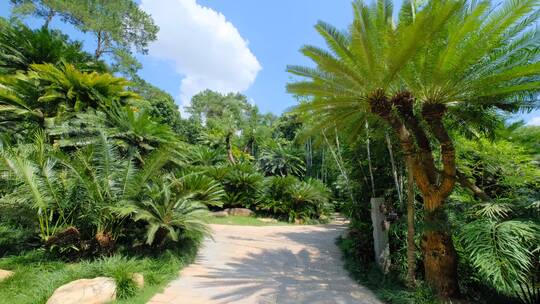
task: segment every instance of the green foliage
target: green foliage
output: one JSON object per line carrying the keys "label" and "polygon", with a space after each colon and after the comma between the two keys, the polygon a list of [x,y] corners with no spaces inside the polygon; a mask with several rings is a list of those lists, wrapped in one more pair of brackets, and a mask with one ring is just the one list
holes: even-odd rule
{"label": "green foliage", "polygon": [[226,193],[225,201],[227,206],[240,206],[249,207],[254,205],[257,198],[257,191],[261,188],[263,181],[263,177],[261,173],[257,172],[256,168],[248,164],[237,164],[227,168],[227,174],[219,181],[222,183]]}
{"label": "green foliage", "polygon": [[532,291],[538,288],[534,284],[533,278],[538,257],[540,228],[538,224],[531,222],[516,220],[511,220],[499,222],[492,220],[477,220],[466,225],[462,230],[461,236],[465,250],[468,254],[473,266],[480,271],[480,275],[501,292],[514,294],[523,299],[525,303],[535,303],[533,298],[526,300],[528,296],[523,290],[528,289]]}
{"label": "green foliage", "polygon": [[154,23],[150,15],[143,11],[135,2],[130,0],[112,1],[103,1],[99,0],[83,1],[49,0],[45,1],[37,0],[12,0],[15,15],[24,16],[32,15],[45,18],[44,29],[56,15],[62,16],[62,20],[72,24],[84,33],[90,33],[95,37],[96,43],[95,58],[99,58],[105,54],[110,54],[121,67],[116,69],[123,72],[137,70],[138,64],[131,54],[131,48],[143,53],[147,52],[148,44],[157,38],[158,27]]}
{"label": "green foliage", "polygon": [[[485,134],[495,136],[502,120],[501,111],[513,112],[538,108],[538,76],[540,72],[538,35],[534,24],[539,20],[538,1],[524,0],[498,4],[488,1],[406,1],[396,20],[391,1],[374,1],[369,6],[363,1],[354,1],[353,6],[354,20],[345,32],[323,22],[317,24],[316,29],[327,44],[325,49],[312,46],[304,46],[300,51],[314,63],[314,67],[289,66],[287,70],[300,79],[288,85],[288,91],[303,99],[292,113],[300,115],[315,135],[340,130],[340,136],[357,139],[360,135],[359,128],[366,121],[380,131],[385,129],[380,123],[383,118],[394,128],[396,137],[406,128],[412,136],[412,145],[418,151],[422,149],[422,135],[434,129],[425,128],[429,123],[429,107],[445,108],[443,132],[446,128],[474,139],[474,142],[456,141],[460,167],[476,184],[498,199],[493,203],[485,203],[470,213],[460,214],[466,206],[451,211],[454,227],[465,227],[482,215],[497,217],[496,223],[505,222],[510,217],[524,216],[538,196],[538,169],[531,156],[512,143],[499,141],[492,145],[487,139],[477,139]],[[344,166],[357,184],[353,188],[360,193],[355,196],[360,202],[367,201],[365,186],[361,182],[367,180],[364,166],[360,165],[366,159],[346,154],[359,151],[353,147],[344,148],[345,159]],[[425,139],[427,148],[423,151],[435,159],[432,174],[437,175],[441,164],[453,171],[456,167],[453,163],[445,162],[444,148],[452,145],[450,138],[444,144],[441,135],[431,132]],[[404,91],[412,95],[410,111],[403,111],[403,105],[391,98]],[[495,268],[502,269],[495,262],[494,252],[487,250],[485,256],[477,256]],[[473,204],[475,200],[459,189],[453,199]],[[366,208],[358,207],[350,212],[355,219],[366,220]],[[388,168],[381,153],[374,153],[376,159],[374,168]],[[437,142],[430,137],[436,137],[441,145],[442,153],[432,152]],[[373,96],[382,96],[388,103],[375,104]],[[522,228],[514,224],[509,230],[517,236]],[[516,248],[524,255],[524,246]],[[465,251],[469,254],[473,247],[467,247]],[[423,165],[416,165],[416,169],[423,170]],[[414,155],[423,160],[426,155]],[[488,284],[498,284],[481,278]],[[416,129],[411,125],[416,118]],[[417,298],[409,302],[422,302]]]}
{"label": "green foliage", "polygon": [[293,223],[296,219],[304,221],[317,220],[326,221],[333,210],[330,200],[330,192],[326,186],[320,181],[313,179],[309,179],[306,181],[301,181],[293,176],[274,176],[266,179],[265,186],[257,205],[258,209],[269,212],[279,217],[283,217]]}
{"label": "green foliage", "polygon": [[492,197],[509,197],[518,195],[517,188],[521,188],[538,189],[540,178],[540,170],[534,162],[534,155],[531,155],[523,146],[510,140],[502,138],[492,141],[483,138],[472,140],[468,140],[461,138],[457,138],[458,153],[458,165],[464,174],[474,179],[476,183],[486,189],[487,193]]}
{"label": "green foliage", "polygon": [[171,184],[161,179],[159,183],[148,186],[142,197],[137,200],[120,206],[114,210],[122,216],[129,216],[133,217],[134,221],[143,221],[147,223],[146,234],[146,243],[149,245],[156,244],[159,246],[163,246],[168,238],[177,243],[184,234],[190,235],[207,234],[208,230],[204,220],[207,215],[207,209],[203,204],[195,200],[189,195],[184,195],[173,193]]}
{"label": "green foliage", "polygon": [[29,71],[31,64],[44,64],[48,63],[57,65],[63,62],[71,64],[84,71],[96,71],[105,72],[106,68],[104,63],[95,59],[89,54],[83,51],[81,42],[71,42],[67,36],[58,31],[54,31],[43,28],[37,30],[33,30],[20,23],[11,23],[0,17],[0,74],[12,74],[18,71]]}
{"label": "green foliage", "polygon": [[102,74],[95,72],[88,73],[77,70],[72,64],[62,64],[58,67],[51,64],[33,64],[27,74],[0,77],[0,105],[2,105],[2,120],[9,121],[11,115],[26,117],[30,116],[35,118],[43,128],[47,119],[54,120],[64,115],[68,115],[73,111],[82,111],[92,108],[110,108],[115,101],[124,104],[137,96],[129,92],[124,89],[127,83],[124,79],[115,77],[109,74]]}
{"label": "green foliage", "polygon": [[190,164],[196,166],[211,166],[223,164],[226,160],[224,151],[220,149],[213,149],[200,145],[196,145],[198,146],[193,146],[189,149],[188,154],[188,159]]}
{"label": "green foliage", "polygon": [[[404,287],[402,280],[393,273],[385,275],[374,265],[366,262],[363,251],[371,247],[367,244],[363,245],[364,238],[359,238],[358,230],[348,238],[344,238],[338,239],[337,243],[342,251],[343,257],[345,262],[345,266],[355,280],[372,290],[376,296],[387,303],[396,304],[408,304],[412,303],[433,304],[441,303],[430,288],[424,284],[418,286],[410,289]],[[366,229],[367,239],[371,233],[371,229]],[[373,253],[369,257],[373,259]]]}
{"label": "green foliage", "polygon": [[69,202],[74,198],[78,188],[74,180],[65,178],[60,168],[61,166],[60,160],[62,156],[59,151],[55,151],[45,143],[45,136],[41,133],[37,133],[33,143],[28,145],[20,145],[16,147],[3,147],[0,151],[0,166],[4,179],[13,184],[11,191],[0,198],[0,204],[19,206],[23,208],[27,206],[35,210],[35,217],[39,224],[40,238],[45,241],[70,221],[67,211]]}
{"label": "green foliage", "polygon": [[133,85],[130,89],[149,102],[150,106],[149,114],[160,122],[169,126],[174,131],[179,134],[182,130],[182,122],[179,110],[172,96],[169,94],[139,78],[136,78]]}
{"label": "green foliage", "polygon": [[0,222],[0,258],[6,255],[12,254],[16,254],[22,251],[27,248],[29,243],[31,243],[34,236],[34,230],[25,227],[5,224]]}
{"label": "green foliage", "polygon": [[[135,256],[118,254],[111,257],[106,257],[74,263],[66,263],[59,261],[42,251],[35,250],[15,256],[0,258],[0,268],[14,271],[16,275],[0,285],[0,292],[3,296],[0,300],[2,304],[23,304],[45,303],[55,290],[62,285],[78,279],[87,278],[94,278],[100,276],[113,277],[118,285],[117,296],[133,295],[125,299],[117,299],[118,303],[141,304],[146,303],[150,297],[161,290],[169,281],[177,276],[179,271],[194,260],[200,240],[185,240],[184,242],[171,249],[156,253],[152,256]],[[134,273],[140,273],[144,275],[145,281],[145,288],[133,294],[133,285],[126,279]]]}
{"label": "green foliage", "polygon": [[296,151],[287,146],[284,146],[278,143],[276,143],[263,147],[258,160],[260,167],[266,175],[276,175],[281,176],[292,175],[300,177],[305,173],[305,168],[303,160],[298,155],[298,151]]}
{"label": "green foliage", "polygon": [[176,193],[180,193],[188,196],[190,200],[204,204],[208,206],[221,207],[223,204],[223,200],[225,193],[222,186],[215,180],[209,177],[199,173],[192,173],[173,179],[172,182],[172,186]]}

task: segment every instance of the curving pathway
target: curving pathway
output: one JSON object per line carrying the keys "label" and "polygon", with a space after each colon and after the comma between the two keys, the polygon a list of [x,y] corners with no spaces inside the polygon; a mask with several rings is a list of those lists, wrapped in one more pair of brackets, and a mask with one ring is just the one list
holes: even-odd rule
{"label": "curving pathway", "polygon": [[283,303],[300,304],[304,303],[315,304],[382,304],[367,288],[359,285],[349,278],[341,260],[341,253],[335,244],[336,239],[346,227],[344,222],[336,222],[329,225],[307,226],[267,226],[263,227],[220,225],[211,225],[213,232],[213,240],[207,238],[195,263],[183,269],[179,278],[171,282],[162,293],[155,295],[148,304],[264,304]]}

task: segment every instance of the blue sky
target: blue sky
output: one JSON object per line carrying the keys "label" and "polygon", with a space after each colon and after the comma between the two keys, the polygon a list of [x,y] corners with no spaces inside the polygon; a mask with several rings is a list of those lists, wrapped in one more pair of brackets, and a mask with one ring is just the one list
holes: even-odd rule
{"label": "blue sky", "polygon": [[[295,104],[295,100],[285,91],[285,85],[291,78],[285,71],[286,64],[308,64],[307,60],[297,51],[304,44],[324,45],[313,27],[317,20],[323,20],[344,29],[352,20],[351,1],[347,0],[161,0],[140,0],[142,8],[151,13],[161,29],[158,41],[151,46],[149,55],[137,57],[144,66],[140,73],[143,78],[168,92],[181,104],[187,104],[191,95],[206,87],[220,91],[241,91],[264,112],[281,113],[289,107]],[[92,38],[56,20],[51,27],[60,28],[74,38],[85,42],[85,46],[89,51],[95,47]],[[7,0],[0,0],[0,15],[5,17],[9,15],[10,7]],[[540,111],[521,116],[528,121],[535,118],[540,125]],[[40,26],[43,21],[30,19],[26,21],[33,26]],[[395,6],[399,7],[401,0],[395,0]]]}

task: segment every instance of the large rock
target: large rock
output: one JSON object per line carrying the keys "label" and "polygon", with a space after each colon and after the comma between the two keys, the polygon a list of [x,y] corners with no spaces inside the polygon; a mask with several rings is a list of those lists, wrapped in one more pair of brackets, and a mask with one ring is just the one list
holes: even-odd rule
{"label": "large rock", "polygon": [[12,276],[13,274],[14,276],[14,272],[6,270],[4,270],[0,269],[0,281],[2,281]]}
{"label": "large rock", "polygon": [[225,211],[229,214],[227,215],[236,216],[251,216],[255,213],[251,210],[246,208],[229,208],[224,210]]}
{"label": "large rock", "polygon": [[132,279],[139,289],[145,288],[144,287],[144,283],[145,285],[144,278],[143,274],[139,273],[135,273],[132,275]]}
{"label": "large rock", "polygon": [[47,304],[105,304],[115,300],[116,296],[116,286],[115,282],[112,278],[100,277],[92,279],[82,279],[73,281],[58,288],[47,302]]}
{"label": "large rock", "polygon": [[217,217],[226,217],[230,214],[227,213],[227,211],[215,211],[217,212],[212,212],[212,216]]}
{"label": "large rock", "polygon": [[277,219],[271,218],[258,218],[261,222],[268,223],[277,223],[278,221]]}

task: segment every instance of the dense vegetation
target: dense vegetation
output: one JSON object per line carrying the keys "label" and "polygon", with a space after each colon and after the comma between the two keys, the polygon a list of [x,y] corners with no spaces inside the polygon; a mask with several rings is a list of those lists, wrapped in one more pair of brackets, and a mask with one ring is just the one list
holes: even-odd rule
{"label": "dense vegetation", "polygon": [[[301,52],[314,61],[315,67],[290,66],[288,70],[300,79],[287,87],[297,97],[299,106],[280,116],[262,113],[241,94],[204,91],[194,96],[183,118],[171,96],[136,75],[140,66],[130,52],[144,52],[158,31],[152,20],[130,0],[100,5],[101,1],[13,1],[15,16],[44,18],[44,27],[32,30],[19,19],[0,20],[0,268],[16,270],[16,276],[0,285],[0,293],[13,298],[25,281],[31,286],[18,303],[43,303],[56,287],[73,279],[101,275],[113,276],[119,285],[121,298],[130,303],[142,302],[192,258],[202,237],[208,233],[209,211],[240,207],[290,223],[325,223],[336,210],[351,218],[350,231],[339,242],[351,273],[390,303],[437,303],[437,297],[466,297],[476,302],[537,303],[540,296],[540,128],[517,122],[509,114],[538,108],[540,46],[534,25],[539,15],[540,2],[531,0],[506,1],[501,7],[492,7],[489,1],[405,1],[395,19],[391,1],[354,2],[354,21],[345,33],[321,21],[316,28],[331,50],[306,45]],[[398,214],[390,228],[391,271],[385,275],[375,267],[369,200],[373,197],[384,197],[390,210]],[[92,54],[83,50],[83,44],[48,26],[52,18],[58,18],[96,36],[97,48]],[[151,286],[137,295],[128,277],[134,272],[144,272]],[[232,219],[241,223],[262,224],[255,219]]]}
{"label": "dense vegetation", "polygon": [[[17,271],[18,275],[1,286],[0,290],[20,293],[21,281],[42,275],[56,277],[50,284],[37,286],[21,299],[22,303],[44,302],[54,289],[70,279],[106,274],[117,277],[121,295],[131,296],[130,285],[120,283],[129,273],[141,270],[151,277],[158,276],[151,284],[160,285],[192,257],[202,237],[208,233],[209,211],[238,207],[247,208],[264,215],[291,222],[326,222],[334,210],[330,191],[325,184],[307,175],[300,145],[294,141],[295,128],[289,118],[260,113],[243,95],[206,91],[194,96],[188,119],[182,119],[171,96],[134,75],[129,80],[119,76],[114,56],[103,61],[99,50],[93,55],[84,51],[80,42],[72,41],[60,31],[46,28],[31,29],[18,20],[0,20],[0,214],[0,254],[2,267]],[[63,262],[77,262],[79,271],[65,271]],[[101,264],[114,263],[119,270],[126,264],[119,274]],[[161,263],[172,263],[161,270],[157,269]],[[42,262],[51,273],[43,273]]]}
{"label": "dense vegetation", "polygon": [[[395,20],[391,1],[376,1],[371,6],[357,0],[353,5],[354,19],[348,31],[341,31],[321,21],[315,28],[325,40],[329,50],[311,46],[302,47],[301,52],[315,63],[315,67],[290,66],[288,70],[301,79],[288,85],[289,92],[305,97],[306,101],[297,107],[296,112],[313,120],[313,130],[324,133],[340,130],[339,135],[356,141],[363,136],[360,126],[372,127],[379,135],[380,145],[395,143],[409,180],[414,182],[423,212],[414,218],[414,189],[409,190],[408,225],[394,226],[393,253],[407,251],[408,284],[413,285],[415,274],[415,227],[419,230],[423,277],[439,296],[446,298],[458,296],[468,283],[486,285],[529,304],[538,302],[539,221],[538,212],[538,164],[533,154],[538,152],[529,143],[538,141],[537,129],[505,126],[505,114],[538,108],[539,47],[535,25],[538,19],[539,1],[508,1],[496,6],[487,1],[405,1]],[[372,188],[371,196],[380,196],[395,183],[398,202],[403,199],[394,164],[381,163],[390,178],[384,183],[374,183],[372,171],[373,165],[368,162]],[[354,233],[360,233],[363,244],[348,244],[347,250],[357,250],[361,256],[368,247],[365,211],[353,214]],[[528,139],[517,142],[510,134],[514,131]],[[349,174],[356,175],[357,163],[350,162]],[[401,241],[406,239],[409,245],[405,251]],[[465,194],[464,189],[471,190],[473,195]],[[368,201],[365,194],[360,202]],[[359,179],[347,177],[353,182]]]}

